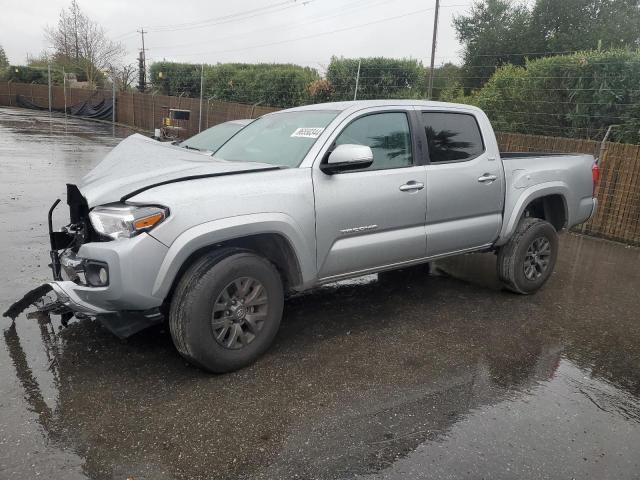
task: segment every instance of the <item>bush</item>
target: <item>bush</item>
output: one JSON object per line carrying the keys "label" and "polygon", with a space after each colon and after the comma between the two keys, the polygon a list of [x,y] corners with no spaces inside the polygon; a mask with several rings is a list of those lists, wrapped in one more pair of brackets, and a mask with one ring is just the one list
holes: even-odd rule
{"label": "bush", "polygon": [[153,63],[149,69],[150,77],[150,82],[158,93],[178,96],[182,94],[191,97],[199,96],[200,92],[200,82],[201,66],[196,64],[169,62],[164,61]]}
{"label": "bush", "polygon": [[486,111],[498,130],[514,132],[596,139],[601,139],[609,126],[614,124],[622,126],[614,130],[613,137],[618,142],[638,142],[637,132],[639,104],[638,79],[640,75],[640,52],[620,49],[609,51],[592,51],[544,58],[528,61],[524,67],[506,66],[499,68],[487,83],[475,96],[475,103]]}
{"label": "bush", "polygon": [[358,67],[358,63],[361,62],[357,99],[416,98],[424,98],[425,74],[425,69],[418,60],[404,59],[391,59],[382,57],[355,59],[340,58],[333,56],[327,71],[327,80],[331,83],[333,101],[353,100]]}
{"label": "bush", "polygon": [[34,68],[28,66],[18,65],[11,65],[4,71],[3,80],[6,80],[18,83],[26,83],[47,84],[48,82],[46,69]]}

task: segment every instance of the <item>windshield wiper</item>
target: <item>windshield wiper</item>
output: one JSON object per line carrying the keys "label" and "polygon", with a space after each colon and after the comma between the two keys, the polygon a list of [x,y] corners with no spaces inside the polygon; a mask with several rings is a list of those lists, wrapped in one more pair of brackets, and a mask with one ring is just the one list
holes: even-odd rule
{"label": "windshield wiper", "polygon": [[183,145],[184,148],[197,151],[201,151],[201,149],[187,145]]}

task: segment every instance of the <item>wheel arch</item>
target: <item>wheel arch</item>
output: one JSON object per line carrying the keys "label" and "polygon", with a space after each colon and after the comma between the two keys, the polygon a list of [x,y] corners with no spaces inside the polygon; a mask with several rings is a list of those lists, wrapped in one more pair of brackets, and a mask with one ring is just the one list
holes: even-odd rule
{"label": "wheel arch", "polygon": [[315,249],[311,249],[298,229],[286,219],[263,218],[259,221],[252,220],[235,218],[211,222],[194,227],[184,232],[172,243],[161,266],[153,288],[153,295],[165,299],[169,298],[177,282],[185,271],[195,260],[208,252],[220,247],[230,247],[252,251],[268,259],[275,265],[282,277],[284,288],[290,290],[300,288],[314,276],[312,265],[315,261]]}
{"label": "wheel arch", "polygon": [[549,222],[558,232],[567,227],[571,213],[569,209],[569,204],[567,199],[570,195],[568,186],[561,182],[552,182],[544,185],[537,185],[522,192],[511,211],[511,215],[504,220],[502,229],[496,245],[500,246],[506,243],[515,231],[520,220],[525,217],[529,217],[540,218]]}

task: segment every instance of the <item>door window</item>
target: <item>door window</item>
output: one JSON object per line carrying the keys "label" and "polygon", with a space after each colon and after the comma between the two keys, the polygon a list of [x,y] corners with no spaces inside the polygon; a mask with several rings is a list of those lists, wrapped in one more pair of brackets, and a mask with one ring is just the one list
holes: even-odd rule
{"label": "door window", "polygon": [[359,118],[348,125],[336,139],[335,145],[350,144],[366,145],[372,149],[374,159],[373,164],[366,170],[376,170],[406,167],[412,165],[412,156],[411,135],[407,115],[400,112],[389,112],[369,115]]}
{"label": "door window", "polygon": [[484,145],[478,124],[474,116],[469,114],[433,112],[423,112],[422,116],[428,143],[430,159],[432,163],[460,161],[470,160],[479,156],[484,152]]}

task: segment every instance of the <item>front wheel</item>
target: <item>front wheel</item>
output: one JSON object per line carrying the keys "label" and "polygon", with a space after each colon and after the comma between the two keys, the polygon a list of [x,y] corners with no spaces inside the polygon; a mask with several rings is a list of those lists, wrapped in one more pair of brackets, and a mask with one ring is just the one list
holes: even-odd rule
{"label": "front wheel", "polygon": [[171,334],[177,349],[187,360],[209,371],[220,373],[236,370],[252,363],[270,346],[278,330],[282,314],[284,298],[281,279],[277,270],[271,262],[249,251],[223,249],[214,253],[205,255],[194,263],[181,278],[171,303],[169,318]]}
{"label": "front wheel", "polygon": [[511,291],[522,294],[530,294],[535,292],[543,286],[549,278],[553,271],[556,263],[558,251],[558,236],[556,231],[550,223],[538,218],[524,218],[520,222],[515,232],[507,244],[501,247],[498,253],[498,275],[504,286]]}

